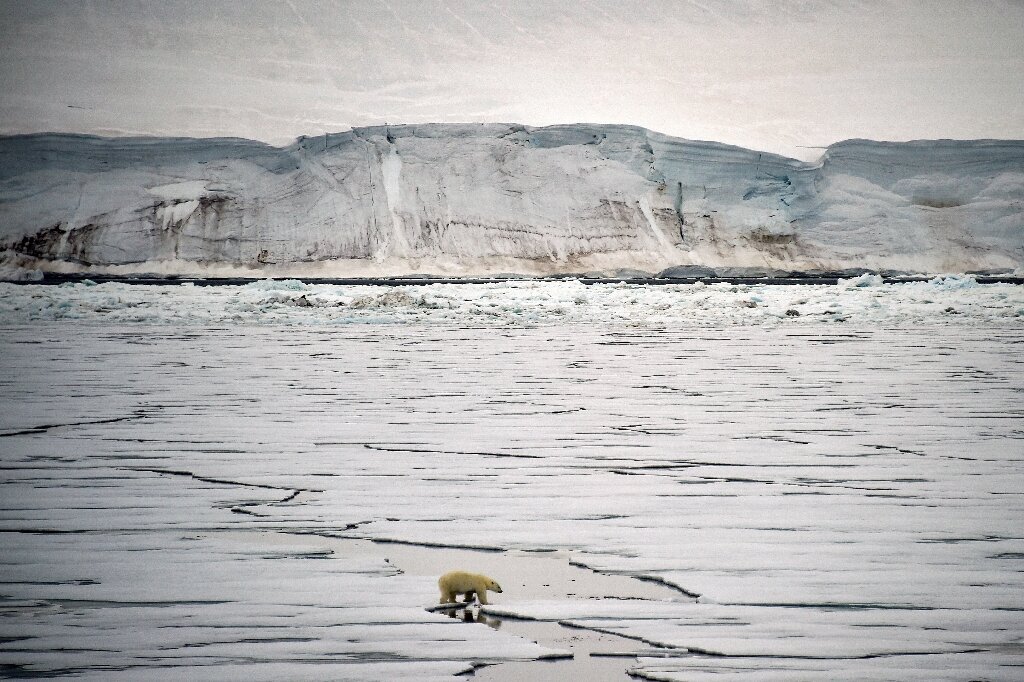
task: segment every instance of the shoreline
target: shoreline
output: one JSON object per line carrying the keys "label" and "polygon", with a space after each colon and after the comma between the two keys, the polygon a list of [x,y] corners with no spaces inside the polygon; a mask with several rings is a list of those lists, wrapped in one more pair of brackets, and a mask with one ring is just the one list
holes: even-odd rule
{"label": "shoreline", "polygon": [[[840,281],[864,274],[858,272],[797,275],[780,277],[591,277],[568,275],[541,277],[372,277],[368,278],[280,277],[201,277],[166,275],[106,275],[83,273],[45,273],[40,280],[11,280],[6,283],[22,285],[56,285],[85,282],[101,283],[118,283],[151,286],[174,286],[185,284],[200,286],[225,286],[244,285],[262,281],[297,280],[309,285],[370,286],[419,286],[435,284],[492,284],[508,282],[542,282],[575,281],[584,285],[625,284],[652,286],[704,284],[767,285],[835,285]],[[978,284],[1003,284],[1024,285],[1024,277],[1010,273],[1001,275],[966,273],[957,273],[973,277]],[[885,284],[925,282],[944,275],[892,276],[879,274]]]}

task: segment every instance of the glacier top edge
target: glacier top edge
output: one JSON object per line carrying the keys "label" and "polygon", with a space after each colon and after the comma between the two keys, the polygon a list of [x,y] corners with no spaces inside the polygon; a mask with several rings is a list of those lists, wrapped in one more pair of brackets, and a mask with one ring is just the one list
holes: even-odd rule
{"label": "glacier top edge", "polygon": [[390,125],[364,126],[317,135],[302,135],[289,145],[275,146],[261,141],[238,137],[136,136],[104,136],[80,133],[52,132],[0,135],[0,151],[29,147],[36,149],[49,146],[54,152],[107,151],[152,152],[161,147],[181,152],[203,148],[233,149],[246,154],[273,154],[315,147],[317,139],[325,139],[330,147],[343,140],[380,137],[390,140],[410,137],[427,138],[449,137],[454,138],[522,136],[541,146],[557,146],[579,144],[598,144],[609,138],[659,146],[747,157],[751,155],[775,162],[807,167],[850,154],[883,155],[888,152],[899,150],[904,153],[955,153],[968,150],[998,150],[1015,155],[1024,153],[1024,140],[988,138],[959,140],[946,138],[893,141],[852,138],[827,145],[817,161],[802,161],[791,157],[714,141],[675,137],[635,125],[598,123],[574,123],[538,126],[510,123],[411,123]]}

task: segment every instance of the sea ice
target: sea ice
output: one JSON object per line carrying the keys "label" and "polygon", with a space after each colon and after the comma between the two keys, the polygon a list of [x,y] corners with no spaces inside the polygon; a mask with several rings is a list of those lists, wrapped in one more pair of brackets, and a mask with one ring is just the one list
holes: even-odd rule
{"label": "sea ice", "polygon": [[11,675],[75,675],[93,679],[194,677],[212,679],[444,679],[484,662],[527,661],[558,653],[499,629],[468,624],[425,610],[438,599],[435,576],[403,574],[392,563],[312,542],[316,535],[396,542],[490,548],[499,570],[504,550],[566,553],[578,567],[674,586],[677,596],[658,599],[537,598],[505,574],[488,612],[567,623],[642,643],[645,655],[622,663],[648,679],[688,680],[728,674],[737,679],[1016,679],[1024,659],[1020,570],[1024,516],[1020,346],[1024,337],[1020,288],[957,277],[904,285],[844,286],[587,286],[573,281],[385,288],[266,282],[242,286],[1,285],[0,352],[5,370],[0,390],[0,529],[4,548],[0,660]]}
{"label": "sea ice", "polygon": [[191,285],[143,287],[112,283],[93,286],[86,282],[57,287],[0,283],[0,312],[8,322],[70,318],[112,322],[144,322],[160,324],[178,320],[213,323],[243,320],[251,323],[321,325],[420,321],[434,323],[508,324],[565,322],[591,323],[624,322],[651,324],[798,326],[824,321],[869,324],[948,323],[955,314],[957,324],[1018,324],[1024,311],[1024,294],[1019,286],[1008,284],[979,285],[972,276],[938,277],[929,282],[885,285],[872,274],[830,285],[789,286],[713,284],[649,286],[629,284],[585,285],[577,281],[537,282],[531,281],[470,285],[456,283],[386,287],[370,286],[308,285],[298,280],[265,280],[242,286],[195,287]]}

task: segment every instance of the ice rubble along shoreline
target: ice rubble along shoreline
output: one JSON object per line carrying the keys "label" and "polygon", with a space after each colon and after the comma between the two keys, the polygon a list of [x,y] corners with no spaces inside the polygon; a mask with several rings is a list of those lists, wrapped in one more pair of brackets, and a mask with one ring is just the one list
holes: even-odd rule
{"label": "ice rubble along shoreline", "polygon": [[248,324],[323,325],[409,323],[516,326],[557,324],[682,326],[814,326],[848,323],[855,325],[944,325],[997,327],[1019,327],[1024,319],[1024,287],[1012,284],[979,284],[974,277],[938,277],[926,282],[887,284],[877,275],[864,275],[831,285],[779,286],[766,284],[744,285],[692,283],[651,286],[617,283],[587,285],[577,280],[380,286],[306,283],[298,280],[264,280],[243,285],[197,286],[190,282],[174,286],[141,286],[113,282],[98,284],[89,280],[55,286],[0,283],[0,318],[13,325],[52,320],[74,320],[78,322],[168,324]]}
{"label": "ice rubble along shoreline", "polygon": [[445,276],[653,273],[715,271],[733,275],[864,270],[916,273],[1019,271],[1024,265],[1024,141],[944,140],[897,143],[852,140],[831,145],[816,163],[716,143],[685,140],[630,126],[574,124],[536,128],[512,124],[428,124],[357,128],[343,133],[301,138],[283,149],[244,139],[106,138],[61,133],[0,137],[0,269],[9,280],[29,271],[167,274],[205,276],[376,277],[426,273]]}

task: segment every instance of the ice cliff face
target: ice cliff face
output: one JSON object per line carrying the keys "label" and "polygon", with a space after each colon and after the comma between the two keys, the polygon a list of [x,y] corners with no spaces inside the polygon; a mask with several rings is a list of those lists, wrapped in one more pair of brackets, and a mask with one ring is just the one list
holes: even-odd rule
{"label": "ice cliff face", "polygon": [[1018,268],[1024,261],[1024,141],[846,142],[831,146],[816,164],[714,143],[682,140],[627,126],[570,125],[541,128],[499,124],[377,126],[297,141],[285,149],[239,139],[96,138],[61,134],[0,138],[0,245],[8,264],[49,269],[99,268],[117,272],[262,272],[266,274],[335,275],[538,273],[605,271],[626,268],[655,272],[677,265],[730,269],[806,271],[860,268],[931,272]]}

